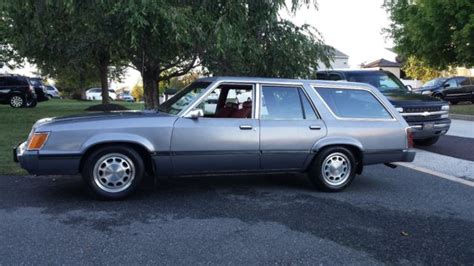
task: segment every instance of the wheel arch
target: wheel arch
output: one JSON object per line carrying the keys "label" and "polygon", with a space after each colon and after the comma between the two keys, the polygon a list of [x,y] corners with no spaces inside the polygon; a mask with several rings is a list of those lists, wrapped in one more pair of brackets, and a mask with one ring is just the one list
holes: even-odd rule
{"label": "wheel arch", "polygon": [[80,159],[79,168],[79,172],[81,172],[85,161],[87,157],[91,155],[94,152],[98,150],[106,147],[123,146],[130,148],[134,150],[139,154],[143,161],[145,166],[145,172],[151,176],[155,176],[155,168],[153,162],[152,156],[151,155],[152,151],[151,151],[144,145],[136,142],[128,141],[105,141],[89,145],[83,152]]}
{"label": "wheel arch", "polygon": [[330,138],[319,141],[314,145],[312,149],[313,157],[308,162],[305,168],[307,171],[311,165],[316,158],[318,153],[323,150],[328,148],[335,147],[342,147],[348,149],[354,156],[356,160],[356,173],[361,174],[363,170],[363,149],[364,151],[362,144],[357,140],[352,138],[338,137]]}

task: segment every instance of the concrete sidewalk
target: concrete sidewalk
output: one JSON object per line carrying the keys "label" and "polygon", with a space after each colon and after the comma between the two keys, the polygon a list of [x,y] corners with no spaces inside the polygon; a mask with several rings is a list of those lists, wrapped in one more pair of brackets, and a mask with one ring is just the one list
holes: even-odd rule
{"label": "concrete sidewalk", "polygon": [[463,137],[468,138],[474,138],[474,121],[469,121],[452,119],[451,126],[447,134],[448,135]]}

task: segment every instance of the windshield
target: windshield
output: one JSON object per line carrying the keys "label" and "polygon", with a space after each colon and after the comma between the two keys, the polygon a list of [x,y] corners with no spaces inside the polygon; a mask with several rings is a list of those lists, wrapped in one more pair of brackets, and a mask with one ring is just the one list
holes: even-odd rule
{"label": "windshield", "polygon": [[385,93],[398,91],[399,92],[409,92],[406,88],[403,83],[396,78],[392,73],[382,72],[358,72],[354,73],[346,73],[347,81],[352,82],[357,82],[366,83],[371,85],[377,88],[380,92]]}
{"label": "windshield", "polygon": [[183,110],[191,104],[210,84],[210,82],[194,82],[187,87],[180,91],[174,96],[170,99],[159,106],[160,111],[165,112],[171,114],[177,114]]}
{"label": "windshield", "polygon": [[429,81],[422,85],[424,86],[421,87],[427,87],[436,86],[440,84],[446,80],[445,78],[436,78],[438,79],[434,79]]}

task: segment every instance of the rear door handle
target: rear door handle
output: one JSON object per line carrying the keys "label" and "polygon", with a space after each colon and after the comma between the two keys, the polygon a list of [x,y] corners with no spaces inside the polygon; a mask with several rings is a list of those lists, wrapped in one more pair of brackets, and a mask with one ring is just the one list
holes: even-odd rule
{"label": "rear door handle", "polygon": [[321,126],[320,126],[313,125],[309,126],[310,130],[320,130],[321,128]]}
{"label": "rear door handle", "polygon": [[241,130],[251,130],[253,128],[252,125],[241,125],[239,126]]}

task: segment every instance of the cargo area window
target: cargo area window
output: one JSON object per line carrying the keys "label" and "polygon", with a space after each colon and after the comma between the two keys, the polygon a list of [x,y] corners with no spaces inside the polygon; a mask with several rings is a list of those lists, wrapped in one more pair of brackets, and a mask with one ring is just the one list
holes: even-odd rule
{"label": "cargo area window", "polygon": [[392,119],[392,117],[383,105],[376,99],[374,95],[366,90],[344,89],[316,88],[316,90],[336,116],[343,118],[355,118],[378,119]]}

